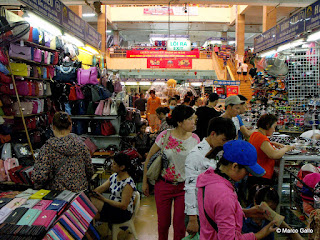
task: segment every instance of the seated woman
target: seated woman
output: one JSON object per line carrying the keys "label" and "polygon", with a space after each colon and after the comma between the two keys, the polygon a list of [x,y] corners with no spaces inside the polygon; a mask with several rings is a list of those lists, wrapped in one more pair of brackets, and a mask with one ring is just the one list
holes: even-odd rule
{"label": "seated woman", "polygon": [[76,135],[71,133],[72,123],[70,116],[64,112],[55,112],[53,119],[53,124],[52,129],[55,137],[50,138],[42,147],[38,156],[35,161],[33,174],[32,177],[36,189],[43,188],[53,190],[69,190],[73,192],[77,192],[88,189],[89,183],[94,171],[89,150],[80,138]]}
{"label": "seated woman", "polygon": [[[123,153],[119,153],[114,156],[112,165],[112,169],[115,173],[111,175],[109,179],[103,184],[94,190],[91,199],[92,203],[95,205],[99,212],[100,213],[96,215],[96,219],[103,222],[107,222],[111,224],[115,224],[122,223],[128,221],[132,217],[134,204],[134,199],[133,192],[137,190],[134,182],[129,173],[131,165],[129,156],[128,156]],[[111,193],[109,199],[103,196],[102,193],[106,192],[108,189]]]}
{"label": "seated woman", "polygon": [[[294,146],[284,145],[274,142],[270,142],[268,136],[270,136],[274,133],[277,123],[277,117],[272,114],[265,114],[260,117],[257,123],[257,127],[258,127],[257,131],[252,133],[250,137],[249,142],[256,148],[257,152],[258,158],[257,162],[266,170],[266,174],[262,178],[258,178],[253,176],[248,176],[248,189],[250,190],[251,187],[256,184],[261,185],[268,185],[272,186],[275,184],[273,176],[274,169],[275,163],[275,159],[280,159],[287,152],[295,148]],[[253,199],[252,197],[248,199]]]}

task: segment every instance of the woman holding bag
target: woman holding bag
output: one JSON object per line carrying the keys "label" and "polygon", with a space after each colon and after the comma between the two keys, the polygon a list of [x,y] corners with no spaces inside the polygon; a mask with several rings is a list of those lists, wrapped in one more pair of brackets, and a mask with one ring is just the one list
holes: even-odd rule
{"label": "woman holding bag", "polygon": [[169,132],[166,130],[160,133],[150,150],[147,156],[144,169],[143,182],[143,191],[146,196],[149,196],[149,186],[147,182],[147,167],[151,157],[161,149],[162,149],[168,160],[168,167],[161,170],[160,176],[155,185],[155,196],[158,218],[158,240],[168,240],[168,231],[171,224],[171,212],[172,202],[174,199],[174,214],[173,218],[174,240],[180,240],[185,236],[184,213],[184,201],[185,161],[188,154],[192,148],[200,142],[200,140],[197,135],[192,133],[195,127],[195,116],[194,111],[191,107],[183,105],[175,107],[172,113],[171,121],[169,124],[175,127]]}

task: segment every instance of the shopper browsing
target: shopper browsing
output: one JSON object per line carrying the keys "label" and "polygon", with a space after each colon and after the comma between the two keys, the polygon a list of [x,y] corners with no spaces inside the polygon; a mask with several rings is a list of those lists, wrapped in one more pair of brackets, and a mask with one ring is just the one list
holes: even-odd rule
{"label": "shopper browsing", "polygon": [[[245,138],[249,138],[251,136],[252,132],[253,131],[248,130],[246,126],[243,125],[242,119],[240,115],[235,116],[237,117],[240,128],[240,130],[238,132],[238,140],[245,140]],[[241,101],[245,101],[240,105],[240,114],[244,114],[248,109],[247,108],[247,104],[246,102],[248,99],[242,95],[238,95]],[[236,122],[236,119],[235,120]]]}
{"label": "shopper browsing", "polygon": [[256,184],[263,185],[269,185],[273,186],[275,184],[273,175],[275,163],[275,159],[279,159],[287,152],[295,148],[294,146],[284,145],[274,142],[270,142],[268,136],[272,136],[275,130],[277,123],[277,117],[272,114],[265,114],[260,117],[257,123],[258,128],[256,132],[253,132],[249,140],[250,143],[256,148],[258,156],[258,163],[266,170],[266,174],[262,178],[258,178],[254,176],[248,176],[248,185],[249,191],[252,186]]}
{"label": "shopper browsing", "polygon": [[[150,160],[150,158],[162,148],[164,149],[164,153],[168,159],[168,166],[161,171],[161,175],[155,186],[155,199],[157,208],[158,220],[158,232],[159,240],[167,240],[169,228],[171,224],[171,216],[172,202],[174,202],[173,227],[174,229],[174,240],[180,240],[185,236],[184,213],[184,197],[185,193],[184,189],[185,175],[185,160],[191,149],[200,142],[200,141],[197,135],[192,133],[194,131],[195,123],[195,116],[194,111],[190,106],[180,105],[175,107],[172,113],[171,122],[175,129],[162,131],[157,138],[155,143],[151,148],[149,152],[145,163],[143,181],[143,191],[146,196],[149,196],[149,187],[147,181],[147,166]],[[167,145],[164,147],[164,141],[167,136],[169,133]]]}
{"label": "shopper browsing", "polygon": [[[100,212],[96,215],[96,219],[103,222],[107,222],[113,224],[122,223],[129,220],[132,217],[134,204],[134,199],[133,192],[137,190],[134,182],[130,175],[131,167],[130,157],[123,153],[119,153],[114,156],[112,164],[112,171],[114,172],[106,182],[94,190],[91,199],[92,202],[98,210]],[[108,191],[108,190],[112,193],[108,199],[101,194]]]}
{"label": "shopper browsing", "polygon": [[174,128],[172,127],[170,127],[166,120],[167,116],[168,115],[170,111],[169,108],[165,107],[159,107],[158,109],[157,107],[156,113],[158,118],[161,122],[160,127],[160,132],[161,132],[170,128]]}
{"label": "shopper browsing", "polygon": [[55,112],[53,119],[53,124],[52,129],[55,137],[50,138],[41,148],[38,156],[35,161],[33,174],[32,177],[36,189],[44,188],[52,190],[69,190],[75,192],[77,192],[88,189],[89,182],[93,174],[93,167],[89,150],[77,135],[71,134],[72,122],[70,116],[64,112]]}
{"label": "shopper browsing", "polygon": [[194,98],[194,102],[193,109],[196,111],[199,107],[203,106],[203,99],[200,97],[198,96]]}
{"label": "shopper browsing", "polygon": [[147,133],[146,132],[147,123],[143,121],[142,125],[141,125],[136,137],[134,138],[132,143],[133,147],[137,149],[137,151],[140,155],[142,163],[143,162],[144,162],[146,158],[146,156],[151,146],[151,136]]}
{"label": "shopper browsing", "polygon": [[156,97],[155,92],[155,90],[150,90],[150,95],[152,96],[148,99],[147,104],[147,115],[149,123],[150,128],[151,126],[152,132],[159,130],[159,121],[156,115],[156,109],[161,106],[161,101],[159,97]]}
{"label": "shopper browsing", "polygon": [[246,80],[247,77],[248,67],[247,61],[243,61],[245,62],[241,65],[242,73],[243,77],[244,75],[243,80]]}
{"label": "shopper browsing", "polygon": [[198,218],[198,208],[197,195],[198,189],[196,188],[196,184],[197,178],[201,173],[205,171],[210,167],[216,168],[217,163],[216,159],[209,159],[208,155],[217,148],[223,146],[226,142],[235,138],[235,128],[232,120],[219,117],[210,120],[208,130],[208,137],[204,138],[199,144],[194,147],[188,155],[186,160],[185,169],[186,178],[185,187],[185,212],[187,216],[188,220],[187,231],[190,235],[194,235],[199,231]]}
{"label": "shopper browsing", "polygon": [[138,108],[136,109],[140,110],[141,116],[145,114],[147,101],[144,97],[144,94],[142,93],[140,93],[140,98],[139,98],[136,100],[135,100],[134,104],[135,108]]}
{"label": "shopper browsing", "polygon": [[200,240],[234,239],[238,240],[243,239],[253,240],[258,239],[262,239],[276,230],[273,227],[274,222],[270,223],[257,233],[251,233],[241,234],[244,216],[249,217],[253,210],[258,212],[257,208],[244,211],[238,201],[235,190],[234,183],[239,181],[245,177],[249,172],[257,177],[262,176],[265,172],[263,168],[257,163],[257,153],[255,149],[250,143],[239,140],[234,140],[226,143],[223,147],[224,153],[218,164],[217,169],[210,168],[199,176],[197,181],[198,193],[199,216],[201,225],[200,232]]}
{"label": "shopper browsing", "polygon": [[220,116],[220,113],[215,110],[215,106],[217,105],[219,98],[218,94],[214,93],[210,93],[208,100],[209,98],[208,105],[206,106],[202,106],[196,109],[196,116],[198,117],[197,122],[197,124],[195,132],[199,137],[201,140],[205,137],[207,137],[207,133],[208,127],[209,122],[212,118]]}
{"label": "shopper browsing", "polygon": [[170,110],[169,115],[171,115],[173,110],[177,105],[178,104],[178,100],[174,97],[170,98],[168,102],[168,106]]}

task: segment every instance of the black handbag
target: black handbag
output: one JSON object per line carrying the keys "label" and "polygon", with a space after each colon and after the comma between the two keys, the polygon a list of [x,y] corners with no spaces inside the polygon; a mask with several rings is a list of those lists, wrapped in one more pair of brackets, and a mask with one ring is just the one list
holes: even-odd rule
{"label": "black handbag", "polygon": [[62,65],[58,66],[56,66],[56,75],[53,79],[59,82],[68,83],[72,83],[77,82],[77,69],[74,67],[65,67]]}

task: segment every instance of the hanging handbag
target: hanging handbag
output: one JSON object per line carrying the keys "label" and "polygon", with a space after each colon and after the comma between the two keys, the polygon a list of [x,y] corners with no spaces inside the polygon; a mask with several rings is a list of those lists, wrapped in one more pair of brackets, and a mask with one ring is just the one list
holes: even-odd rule
{"label": "hanging handbag", "polygon": [[76,68],[72,67],[63,67],[62,65],[60,66],[56,66],[56,75],[53,79],[60,82],[67,83],[73,83],[77,81],[77,77]]}
{"label": "hanging handbag", "polygon": [[103,102],[105,102],[102,115],[106,116],[109,115],[110,115],[110,109],[111,111],[110,107],[110,103],[111,105],[110,99],[107,100]]}
{"label": "hanging handbag", "polygon": [[7,83],[12,83],[12,79],[11,76],[8,76],[4,74],[1,72],[0,73],[0,82]]}
{"label": "hanging handbag", "polygon": [[89,115],[94,115],[95,113],[95,103],[93,102],[89,102],[87,109],[87,110],[86,114]]}
{"label": "hanging handbag", "polygon": [[90,86],[92,97],[92,101],[95,102],[99,101],[100,99],[99,91],[94,87],[96,86]]}
{"label": "hanging handbag", "polygon": [[50,83],[49,82],[45,82],[43,86],[44,90],[44,94],[47,96],[51,96],[52,95]]}
{"label": "hanging handbag", "polygon": [[53,65],[57,65],[59,61],[59,54],[60,53],[56,52],[54,54],[53,62],[52,63]]}
{"label": "hanging handbag", "polygon": [[102,116],[103,114],[104,105],[105,101],[101,100],[98,105],[95,111],[95,115],[97,115]]}
{"label": "hanging handbag", "polygon": [[87,147],[90,152],[91,156],[93,155],[93,154],[98,148],[92,141],[89,137],[85,137],[83,140],[84,143]]}
{"label": "hanging handbag", "polygon": [[38,29],[33,27],[32,32],[32,42],[38,44],[39,44],[39,34],[40,36],[39,31]]}
{"label": "hanging handbag", "polygon": [[83,94],[80,86],[76,85],[75,87],[76,95],[77,100],[81,100],[85,99],[85,98]]}
{"label": "hanging handbag", "polygon": [[[6,67],[4,64],[0,63],[0,72],[1,72],[6,75],[9,75],[10,73],[10,72]],[[12,64],[11,62],[11,66],[12,68]]]}
{"label": "hanging handbag", "polygon": [[2,48],[0,48],[0,62],[5,65],[8,65],[9,64],[8,59]]}
{"label": "hanging handbag", "polygon": [[23,46],[18,45],[20,44],[16,44],[10,43],[9,56],[12,57],[22,58],[27,60],[31,60],[31,47]]}
{"label": "hanging handbag", "polygon": [[119,131],[119,135],[122,136],[126,136],[130,135],[130,134],[135,132],[135,127],[133,123],[129,121],[123,121],[120,126]]}
{"label": "hanging handbag", "polygon": [[79,100],[78,103],[79,110],[78,114],[81,115],[85,115],[86,113],[86,108],[84,100]]}
{"label": "hanging handbag", "polygon": [[12,98],[7,95],[3,95],[5,94],[1,95],[0,96],[1,101],[3,105],[4,106],[11,106],[13,103]]}
{"label": "hanging handbag", "polygon": [[101,125],[101,131],[102,135],[106,136],[113,135],[116,133],[115,130],[115,129],[111,122],[109,121],[104,121]]}
{"label": "hanging handbag", "polygon": [[42,59],[42,51],[40,49],[36,48],[34,48],[33,57],[33,61],[41,63]]}
{"label": "hanging handbag", "polygon": [[65,112],[69,114],[70,115],[72,115],[71,111],[71,107],[68,101],[67,103],[66,101],[65,106]]}
{"label": "hanging handbag", "polygon": [[116,117],[117,113],[117,106],[116,101],[112,101],[111,99],[110,113],[110,115],[115,115]]}
{"label": "hanging handbag", "polygon": [[73,101],[77,100],[76,89],[76,87],[75,86],[71,86],[70,88],[70,92],[68,97],[69,101]]}
{"label": "hanging handbag", "polygon": [[6,160],[12,158],[11,143],[5,143],[2,148],[1,158],[2,160]]}
{"label": "hanging handbag", "polygon": [[158,180],[162,169],[163,169],[163,160],[164,158],[167,159],[164,152],[165,147],[167,146],[170,134],[170,130],[167,130],[167,132],[163,143],[164,143],[160,151],[159,151],[151,157],[147,167],[147,177],[150,182],[153,183]]}
{"label": "hanging handbag", "polygon": [[10,63],[11,71],[13,75],[22,76],[26,77],[29,76],[28,71],[28,69],[27,64],[23,63]]}
{"label": "hanging handbag", "polygon": [[50,49],[56,50],[56,37],[53,37],[50,42]]}
{"label": "hanging handbag", "polygon": [[[22,113],[25,115],[27,115],[32,114],[33,106],[32,102],[20,102],[21,106]],[[15,115],[20,115],[20,112],[18,102],[15,102],[12,106],[13,112],[14,110]]]}
{"label": "hanging handbag", "polygon": [[100,100],[104,100],[112,96],[111,92],[103,87],[104,86],[99,85],[95,85],[98,90],[99,90]]}
{"label": "hanging handbag", "polygon": [[78,69],[77,75],[78,83],[81,85],[91,84],[95,85],[98,84],[98,80],[97,79],[98,75],[98,71],[96,67],[91,67],[88,69]]}
{"label": "hanging handbag", "polygon": [[114,84],[114,92],[118,93],[122,91],[122,86],[120,82],[119,81],[115,81]]}

